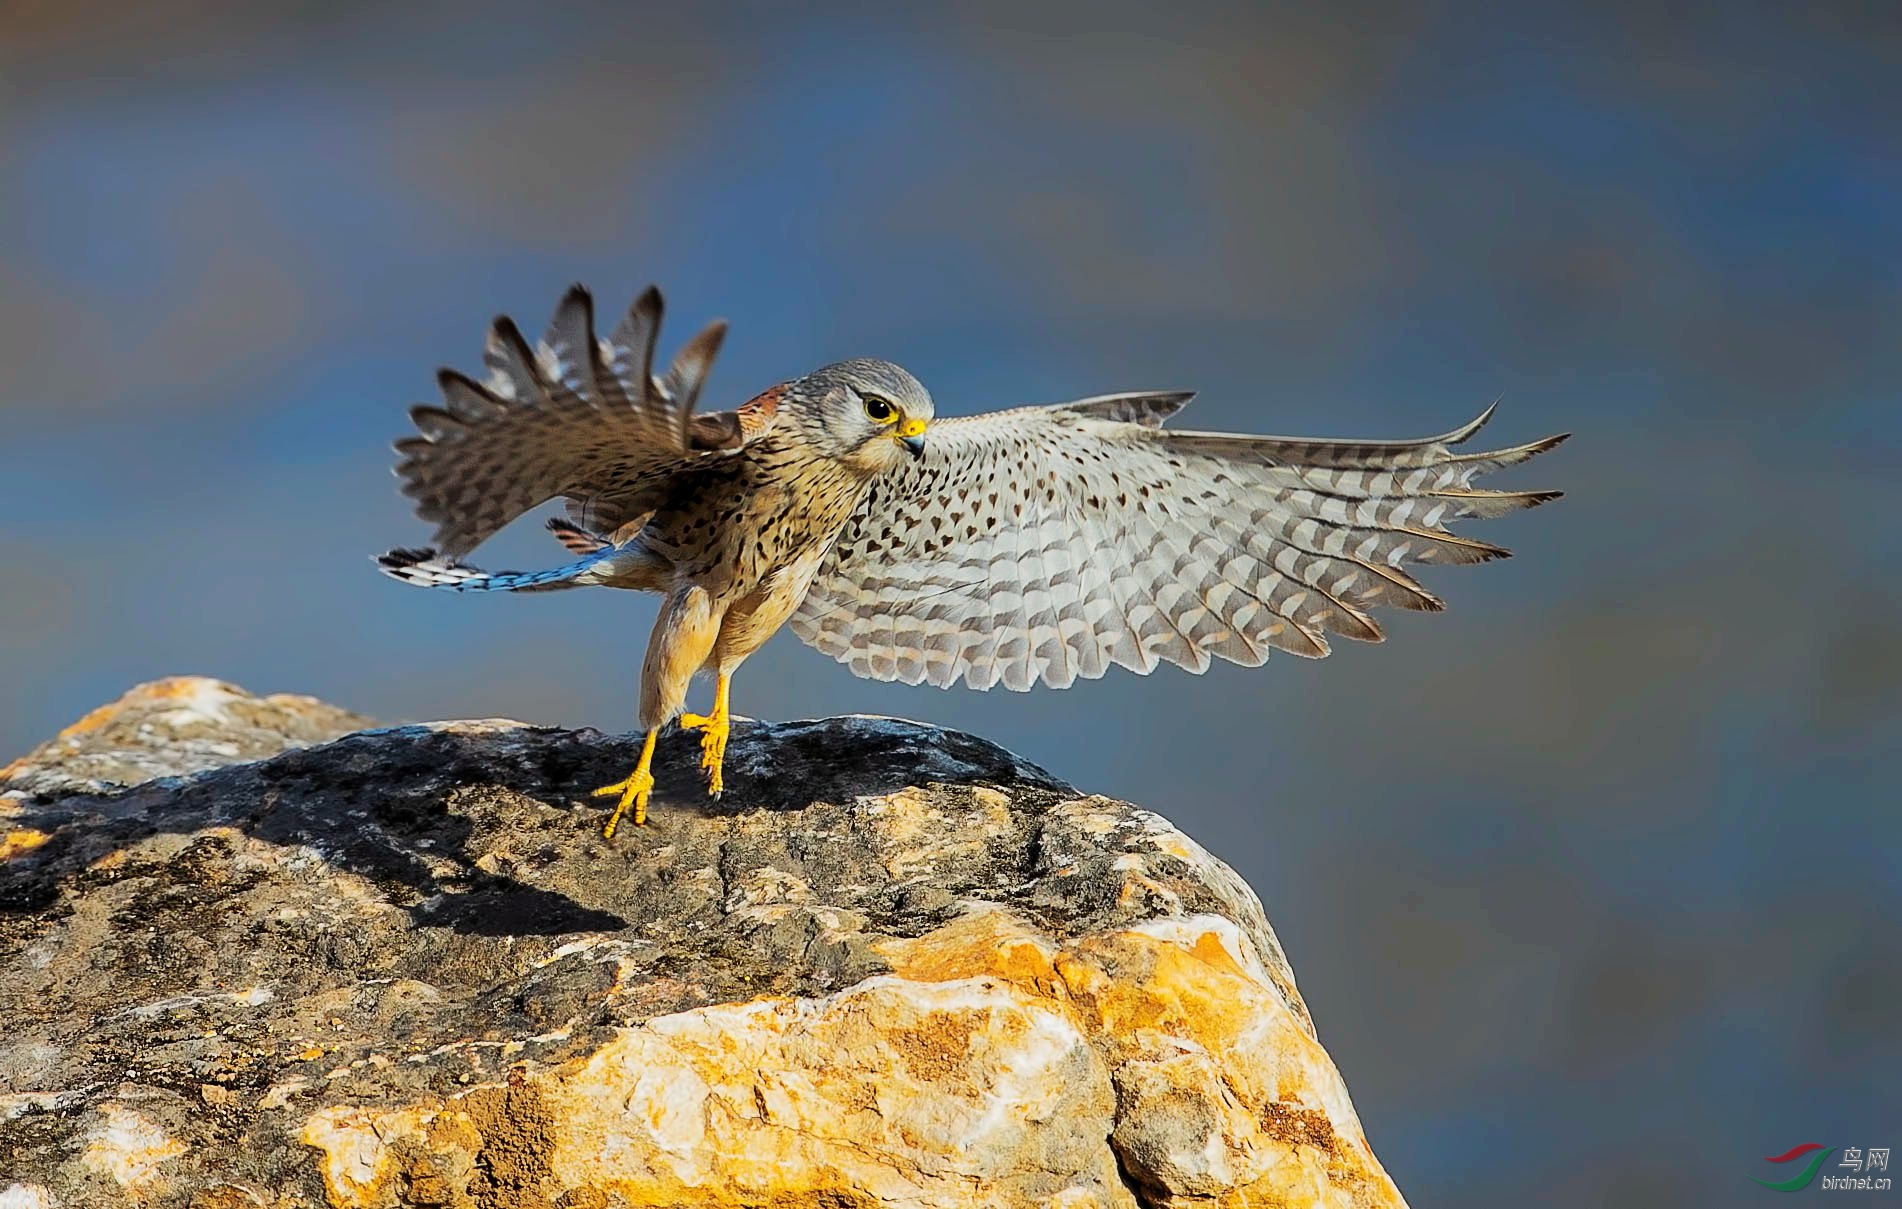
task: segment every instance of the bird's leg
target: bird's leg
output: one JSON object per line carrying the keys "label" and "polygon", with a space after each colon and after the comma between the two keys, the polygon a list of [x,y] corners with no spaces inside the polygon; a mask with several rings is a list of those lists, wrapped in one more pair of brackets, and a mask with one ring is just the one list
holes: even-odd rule
{"label": "bird's leg", "polygon": [[718,798],[723,792],[723,759],[730,729],[728,702],[730,676],[723,673],[718,676],[713,707],[710,715],[682,714],[679,720],[684,729],[698,729],[703,732],[701,767],[709,773],[709,795]]}
{"label": "bird's leg", "polygon": [[623,814],[632,804],[634,825],[644,825],[647,803],[654,784],[651,767],[660,727],[651,727],[646,734],[641,754],[634,770],[625,780],[593,791],[593,797],[619,795],[620,799],[603,832],[604,838],[612,837]]}
{"label": "bird's leg", "polygon": [[637,722],[647,729],[639,763],[626,780],[594,791],[597,796],[620,795],[620,801],[603,834],[611,838],[623,813],[632,805],[635,825],[644,824],[648,798],[655,784],[651,769],[658,735],[667,722],[677,717],[694,670],[705,664],[718,631],[719,619],[713,612],[711,598],[705,590],[689,584],[670,594],[661,608],[643,661]]}

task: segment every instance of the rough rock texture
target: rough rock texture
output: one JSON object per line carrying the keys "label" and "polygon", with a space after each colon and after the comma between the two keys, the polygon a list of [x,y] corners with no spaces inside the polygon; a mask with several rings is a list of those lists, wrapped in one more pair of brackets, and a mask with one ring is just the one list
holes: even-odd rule
{"label": "rough rock texture", "polygon": [[1077,792],[986,741],[903,722],[858,718],[735,727],[724,802],[700,794],[691,736],[667,735],[649,825],[604,842],[587,787],[620,778],[636,751],[631,739],[483,721],[346,732],[363,720],[305,698],[254,698],[214,681],[179,679],[137,689],[4,771],[0,811],[0,1208],[297,1206],[596,1207],[628,1205],[1399,1206],[1311,1024],[1255,895],[1229,870],[1153,813]]}

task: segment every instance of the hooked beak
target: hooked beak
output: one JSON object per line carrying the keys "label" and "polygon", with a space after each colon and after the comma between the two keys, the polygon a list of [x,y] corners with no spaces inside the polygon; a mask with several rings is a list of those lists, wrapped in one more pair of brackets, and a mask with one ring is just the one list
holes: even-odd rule
{"label": "hooked beak", "polygon": [[925,421],[914,418],[908,418],[899,425],[896,434],[900,442],[908,451],[914,459],[922,458],[924,451],[924,435],[927,426]]}

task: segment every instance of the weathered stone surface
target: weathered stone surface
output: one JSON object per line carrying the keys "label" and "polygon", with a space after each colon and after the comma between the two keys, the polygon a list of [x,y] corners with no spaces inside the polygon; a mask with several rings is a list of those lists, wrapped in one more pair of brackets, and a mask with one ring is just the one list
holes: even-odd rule
{"label": "weathered stone surface", "polygon": [[909,723],[867,718],[735,727],[724,802],[700,794],[691,736],[665,736],[649,825],[604,841],[587,787],[620,778],[635,752],[629,739],[490,721],[367,730],[322,742],[362,721],[306,698],[255,698],[208,680],[174,680],[136,690],[5,771],[0,819],[0,1207],[440,1206],[572,1209],[627,1205],[921,1206],[1399,1205],[1310,1022],[1257,898],[1233,873],[1153,813],[1073,790],[990,743]]}
{"label": "weathered stone surface", "polygon": [[0,789],[46,797],[64,793],[102,792],[164,777],[180,776],[276,755],[290,748],[324,742],[369,725],[370,720],[307,696],[280,694],[259,698],[225,682],[202,677],[174,677],[138,686],[116,701],[97,708],[30,753],[0,768]]}

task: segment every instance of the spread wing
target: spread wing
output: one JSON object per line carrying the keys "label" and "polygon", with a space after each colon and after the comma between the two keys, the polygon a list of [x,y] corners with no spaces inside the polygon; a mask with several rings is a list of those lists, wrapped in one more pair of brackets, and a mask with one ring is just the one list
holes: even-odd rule
{"label": "spread wing", "polygon": [[658,289],[647,289],[607,339],[596,338],[591,295],[578,285],[565,295],[542,342],[532,350],[511,319],[495,320],[483,351],[488,379],[480,383],[450,368],[439,372],[443,406],[418,406],[410,412],[419,434],[396,441],[403,492],[415,499],[418,515],[436,525],[435,545],[450,555],[466,552],[526,511],[559,495],[570,498],[570,510],[596,532],[610,532],[651,507],[647,499],[671,476],[707,458],[730,456],[772,425],[778,395],[771,391],[736,411],[697,415],[692,410],[725,333],[724,323],[711,324],[686,344],[662,378],[654,376],[654,350],[664,306]]}
{"label": "spread wing", "polygon": [[1493,411],[1442,437],[1392,442],[1313,440],[1164,430],[1161,422],[1185,405],[1190,394],[1128,394],[992,413],[933,424],[923,457],[880,479],[837,539],[791,623],[797,636],[869,678],[948,686],[962,677],[974,688],[1063,687],[1119,664],[1145,674],[1165,660],[1201,673],[1215,656],[1252,667],[1276,648],[1311,657],[1325,656],[1329,631],[1372,642],[1383,637],[1369,611],[1377,606],[1439,611],[1444,605],[1402,568],[1405,563],[1472,563],[1503,557],[1508,551],[1448,532],[1449,522],[1490,517],[1547,502],[1558,492],[1499,492],[1470,486],[1482,474],[1529,459],[1565,440],[1563,435],[1492,453],[1457,453]]}

